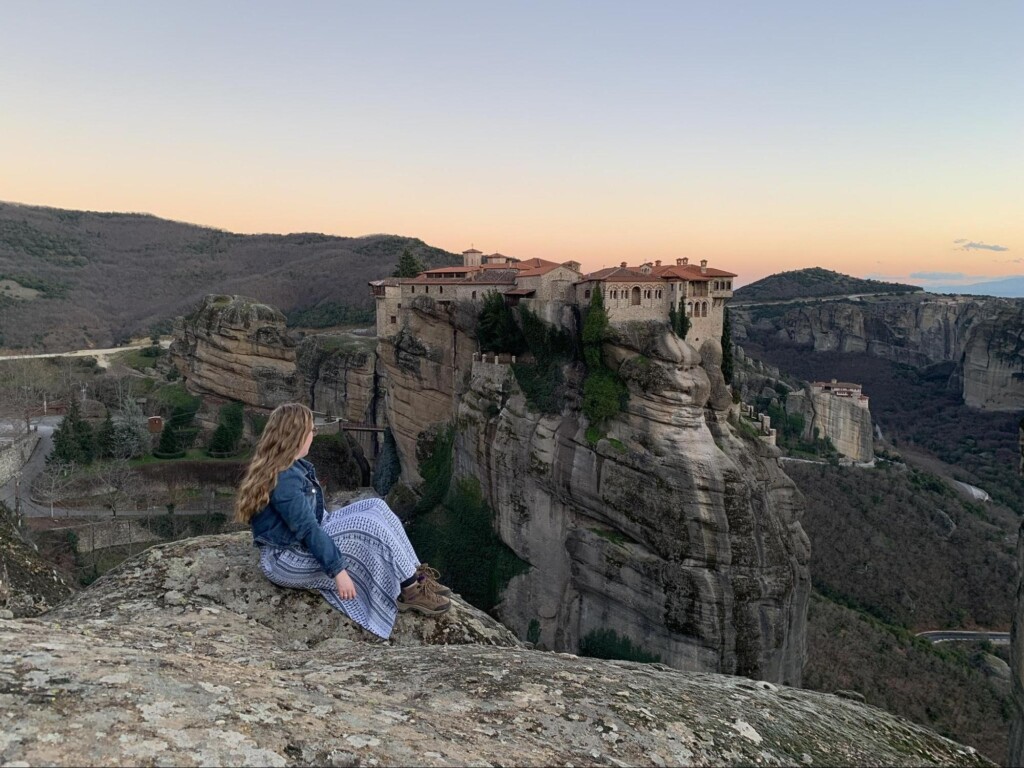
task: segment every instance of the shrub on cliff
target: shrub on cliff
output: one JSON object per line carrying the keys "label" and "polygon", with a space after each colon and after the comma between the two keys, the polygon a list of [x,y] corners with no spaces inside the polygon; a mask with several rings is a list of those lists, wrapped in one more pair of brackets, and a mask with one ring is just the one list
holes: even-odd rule
{"label": "shrub on cliff", "polygon": [[525,349],[525,340],[522,332],[516,322],[511,308],[506,305],[503,295],[495,291],[491,291],[485,296],[477,328],[477,337],[481,350],[485,352],[519,354]]}
{"label": "shrub on cliff", "polygon": [[[597,290],[586,313],[582,331],[583,354],[587,369],[587,374],[583,387],[582,411],[593,427],[601,427],[621,410],[624,401],[628,396],[628,390],[618,375],[604,365],[602,357],[602,347],[609,333],[609,322],[607,313],[604,307],[601,291]],[[588,430],[588,439],[593,433]]]}

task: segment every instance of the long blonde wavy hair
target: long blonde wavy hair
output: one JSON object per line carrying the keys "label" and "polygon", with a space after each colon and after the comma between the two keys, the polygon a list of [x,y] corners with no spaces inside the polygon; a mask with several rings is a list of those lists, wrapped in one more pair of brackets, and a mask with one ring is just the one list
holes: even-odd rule
{"label": "long blonde wavy hair", "polygon": [[312,412],[304,405],[297,403],[287,403],[277,407],[271,414],[256,447],[254,454],[242,479],[236,499],[234,518],[236,522],[247,523],[268,504],[271,493],[276,485],[278,474],[293,463],[314,423]]}

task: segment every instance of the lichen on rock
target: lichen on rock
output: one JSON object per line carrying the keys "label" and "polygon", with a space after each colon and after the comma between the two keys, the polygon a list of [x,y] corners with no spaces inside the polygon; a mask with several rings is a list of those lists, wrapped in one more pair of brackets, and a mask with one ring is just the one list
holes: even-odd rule
{"label": "lichen on rock", "polygon": [[438,621],[403,615],[405,643],[366,642],[322,618],[326,607],[319,596],[273,587],[262,579],[243,533],[189,540],[154,547],[112,571],[57,610],[40,618],[0,621],[0,762],[11,765],[152,764],[189,765],[506,765],[624,764],[931,765],[990,765],[975,751],[875,708],[833,696],[722,675],[682,673],[659,664],[611,662],[525,649],[497,624],[461,604],[450,611],[447,636]]}

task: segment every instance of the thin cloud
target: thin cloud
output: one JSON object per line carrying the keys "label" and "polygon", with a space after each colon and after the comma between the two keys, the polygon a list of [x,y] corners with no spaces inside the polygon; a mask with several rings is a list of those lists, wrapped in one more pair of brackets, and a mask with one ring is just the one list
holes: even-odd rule
{"label": "thin cloud", "polygon": [[952,241],[959,246],[958,250],[970,251],[973,250],[984,250],[1000,252],[1010,250],[1006,246],[991,244],[987,244],[983,242],[969,241],[962,239]]}
{"label": "thin cloud", "polygon": [[969,277],[963,273],[941,272],[914,272],[908,276],[913,279],[930,280],[962,280]]}

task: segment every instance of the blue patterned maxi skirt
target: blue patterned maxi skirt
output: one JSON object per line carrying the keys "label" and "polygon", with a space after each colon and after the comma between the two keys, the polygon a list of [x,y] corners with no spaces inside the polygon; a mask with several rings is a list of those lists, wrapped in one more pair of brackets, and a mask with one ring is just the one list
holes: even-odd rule
{"label": "blue patterned maxi skirt", "polygon": [[364,628],[384,639],[390,636],[397,613],[397,599],[401,590],[401,582],[412,576],[419,562],[402,524],[383,500],[371,497],[325,513],[320,527],[335,542],[344,558],[347,572],[356,587],[356,598],[344,601],[338,595],[334,579],[325,573],[318,562],[303,548],[288,548],[265,545],[261,548],[260,568],[271,582],[283,587],[318,590],[329,603]]}

